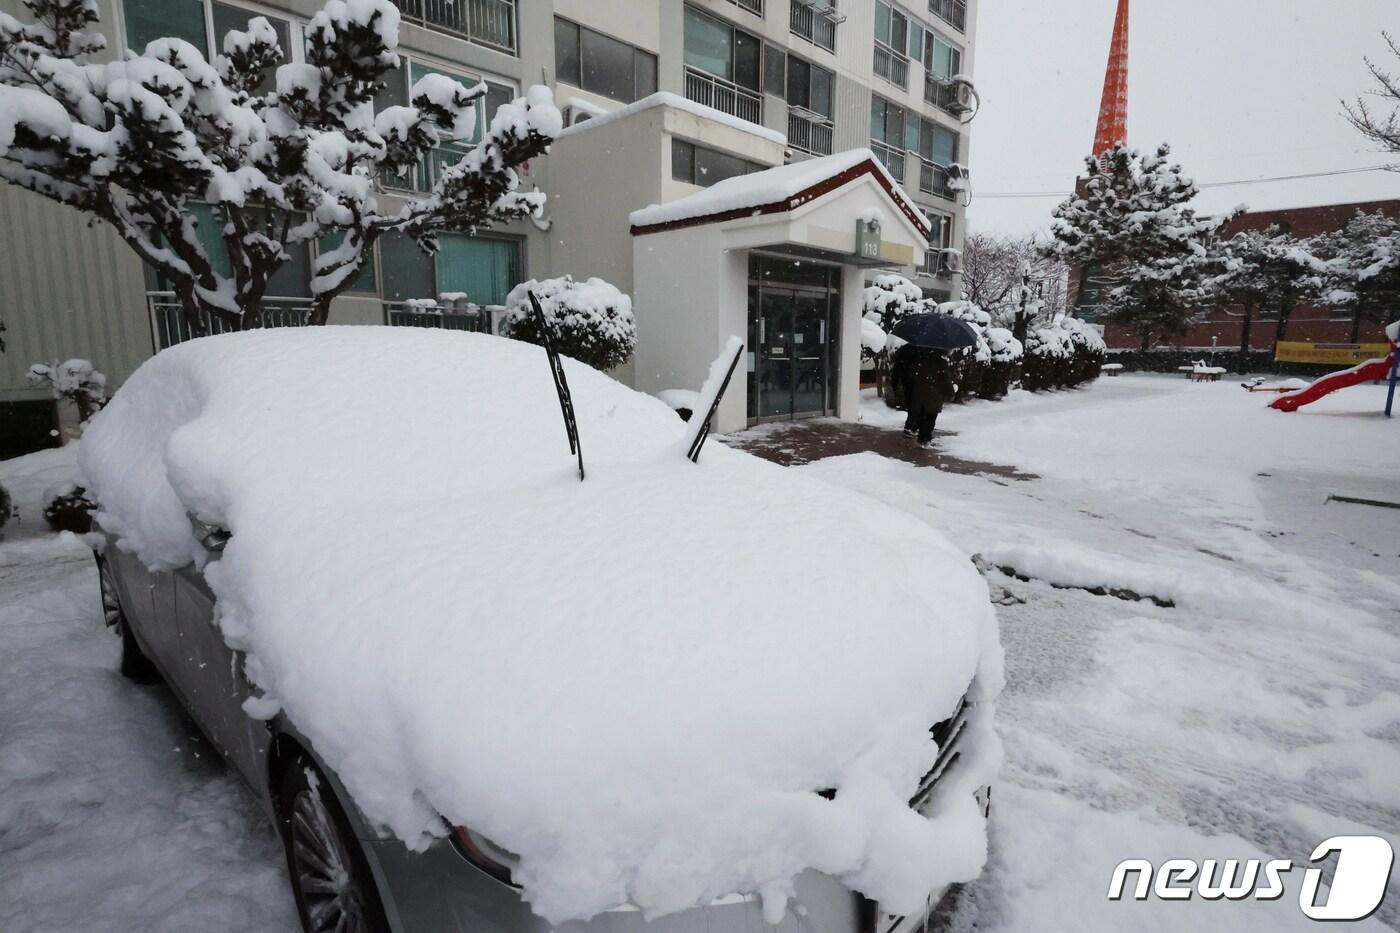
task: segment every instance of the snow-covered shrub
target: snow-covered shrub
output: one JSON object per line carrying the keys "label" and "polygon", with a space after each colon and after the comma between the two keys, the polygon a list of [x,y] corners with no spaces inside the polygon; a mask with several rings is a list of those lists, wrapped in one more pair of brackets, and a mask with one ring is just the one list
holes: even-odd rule
{"label": "snow-covered shrub", "polygon": [[72,482],[64,482],[48,489],[44,495],[44,518],[49,527],[55,531],[68,531],[78,534],[85,534],[91,530],[93,512],[97,505],[87,497],[85,488]]}
{"label": "snow-covered shrub", "polygon": [[1094,326],[1074,318],[1063,318],[1043,327],[1028,331],[1023,380],[1023,386],[1030,391],[1069,387],[1097,378],[1106,355],[1106,346]]}
{"label": "snow-covered shrub", "polygon": [[559,278],[528,281],[517,286],[507,296],[508,313],[502,324],[502,334],[539,345],[542,341],[531,308],[528,295],[533,292],[554,331],[559,352],[605,371],[619,366],[631,359],[636,343],[636,326],[630,297],[598,277],[577,283],[570,275]]}
{"label": "snow-covered shrub", "polygon": [[988,347],[990,360],[986,365],[987,371],[983,379],[980,394],[982,398],[998,398],[1003,396],[1009,391],[1012,380],[1016,374],[1023,356],[1023,347],[1011,330],[1002,327],[990,326],[985,329],[983,336]]}
{"label": "snow-covered shrub", "polygon": [[85,422],[102,407],[106,399],[105,387],[107,378],[86,359],[75,358],[60,362],[35,363],[28,368],[27,379],[31,385],[48,388],[55,399],[72,401],[78,409],[80,421]]}
{"label": "snow-covered shrub", "polygon": [[906,277],[893,274],[880,274],[863,291],[863,317],[873,322],[887,333],[906,315],[924,310],[922,290]]}
{"label": "snow-covered shrub", "polygon": [[[192,327],[203,333],[211,316],[234,328],[255,327],[272,275],[314,243],[339,242],[316,255],[308,285],[314,302],[310,323],[325,323],[331,300],[352,285],[379,237],[398,230],[433,252],[440,231],[483,228],[543,212],[544,194],[524,191],[516,167],[544,152],[563,125],[549,89],[538,85],[479,121],[488,85],[465,86],[439,73],[414,81],[407,104],[375,109],[376,95],[390,80],[400,79],[399,10],[391,0],[329,0],[305,24],[304,62],[294,62],[266,17],[256,16],[217,39],[222,53],[209,63],[202,49],[178,38],[159,38],[123,56],[102,56],[106,37],[87,30],[100,20],[97,0],[25,0],[34,22],[0,14],[0,178],[110,224],[145,263],[169,281]],[[378,179],[409,174],[444,141],[472,149],[441,170],[431,192],[380,205]]]}

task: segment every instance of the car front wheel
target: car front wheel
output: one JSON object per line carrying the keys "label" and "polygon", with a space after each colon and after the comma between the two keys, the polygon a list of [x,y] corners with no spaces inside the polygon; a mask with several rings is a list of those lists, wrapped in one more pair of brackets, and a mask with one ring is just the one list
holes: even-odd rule
{"label": "car front wheel", "polygon": [[284,769],[280,794],[283,836],[295,899],[303,929],[309,933],[388,933],[389,928],[369,867],[339,804],[323,775],[306,757],[299,758]]}
{"label": "car front wheel", "polygon": [[130,629],[130,623],[122,608],[111,565],[99,555],[97,559],[102,607],[105,625],[114,629],[121,641],[121,655],[119,670],[122,675],[136,683],[152,683],[159,680],[159,672],[140,647]]}

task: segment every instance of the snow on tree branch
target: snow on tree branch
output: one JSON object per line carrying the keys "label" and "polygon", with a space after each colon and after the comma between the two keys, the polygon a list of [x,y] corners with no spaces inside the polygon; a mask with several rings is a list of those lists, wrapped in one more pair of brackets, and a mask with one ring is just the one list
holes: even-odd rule
{"label": "snow on tree branch", "polygon": [[[441,231],[472,230],[543,212],[544,194],[522,190],[517,166],[546,150],[563,125],[549,91],[540,86],[498,109],[478,144],[455,164],[444,168],[434,189],[387,211],[378,204],[380,178],[411,173],[439,143],[474,139],[484,85],[467,88],[445,76],[431,75],[414,83],[410,105],[374,110],[374,96],[398,68],[399,11],[389,0],[329,0],[308,24],[305,63],[290,63],[271,24],[259,15],[223,36],[213,64],[191,43],[164,37],[120,61],[90,64],[84,58],[105,47],[105,38],[85,30],[99,20],[95,0],[24,0],[35,20],[29,24],[0,13],[0,179],[92,214],[111,225],[137,254],[170,282],[197,330],[203,314],[216,316],[235,326],[255,326],[270,279],[298,248],[338,233],[340,245],[319,254],[312,269],[313,322],[324,324],[331,300],[351,283],[380,235],[399,229],[432,251]],[[212,204],[217,231],[201,231],[194,207]]]}

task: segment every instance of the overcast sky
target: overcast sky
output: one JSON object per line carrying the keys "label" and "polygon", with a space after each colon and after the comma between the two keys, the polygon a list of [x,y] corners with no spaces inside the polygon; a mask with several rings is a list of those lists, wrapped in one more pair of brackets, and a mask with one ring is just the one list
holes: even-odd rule
{"label": "overcast sky", "polygon": [[[1345,169],[1400,161],[1370,150],[1339,114],[1341,97],[1354,96],[1368,86],[1362,56],[1388,56],[1380,31],[1400,34],[1400,0],[1133,0],[1130,20],[1129,143],[1140,150],[1171,142],[1174,157],[1201,183]],[[983,0],[979,5],[974,76],[984,104],[972,127],[970,163],[975,191],[968,222],[973,231],[1020,233],[1044,227],[1059,198],[989,198],[998,193],[1069,191],[1093,140],[1116,0]],[[1221,211],[1242,203],[1261,209],[1400,197],[1400,173],[1374,173],[1206,189],[1196,201],[1203,211]]]}

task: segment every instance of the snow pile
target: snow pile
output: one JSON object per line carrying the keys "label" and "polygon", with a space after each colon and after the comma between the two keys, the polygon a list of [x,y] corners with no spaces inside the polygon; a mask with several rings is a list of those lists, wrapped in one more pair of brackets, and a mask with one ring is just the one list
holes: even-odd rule
{"label": "snow pile", "polygon": [[1021,342],[1017,340],[1011,330],[1000,327],[988,327],[983,335],[989,350],[991,363],[1011,363],[1023,356],[1023,348]]}
{"label": "snow pile", "polygon": [[889,340],[889,336],[879,323],[870,316],[866,316],[861,319],[861,340],[863,349],[872,355],[878,355],[884,351]]}
{"label": "snow pile", "polygon": [[[412,329],[351,327],[252,331],[184,342],[145,363],[90,426],[79,457],[105,526],[152,568],[205,560],[185,513],[233,532],[226,549],[203,570],[217,597],[217,623],[230,644],[247,652],[247,675],[312,741],[370,819],[417,848],[444,834],[446,821],[472,827],[520,857],[514,873],[533,909],[555,923],[629,902],[658,915],[733,892],[760,892],[769,918],[779,917],[796,873],[810,868],[835,876],[899,914],[921,909],[930,890],[977,875],[986,855],[985,829],[972,790],[992,777],[1000,752],[989,714],[1002,680],[1002,656],[985,585],[963,554],[917,519],[717,444],[695,465],[677,453],[687,429],[663,403],[626,389],[599,371],[565,360],[589,475],[579,483],[566,445],[552,378],[538,348],[485,335]],[[906,803],[937,754],[928,727],[948,716],[969,686],[976,708],[957,763],[922,816]],[[829,574],[831,541],[860,539],[864,567]]]}
{"label": "snow pile", "polygon": [[787,140],[784,134],[669,92],[662,91],[652,94],[637,101],[609,112],[586,102],[575,99],[569,101],[569,106],[588,105],[581,108],[589,112],[598,111],[589,118],[564,129],[557,135],[562,138],[581,132],[591,131],[637,113],[658,107],[665,107],[684,111],[707,121],[718,123],[780,145],[786,145]]}
{"label": "snow pile", "polygon": [[538,299],[545,318],[552,327],[559,351],[601,369],[611,369],[630,360],[636,345],[636,324],[630,298],[608,282],[596,277],[578,283],[570,276],[544,280],[529,280],[513,288],[506,298],[508,312],[502,323],[502,333],[506,336],[535,343],[542,343],[529,299],[531,292]]}
{"label": "snow pile", "polygon": [[[759,208],[791,201],[790,208],[798,207],[797,196],[811,188],[865,163],[884,178],[895,200],[899,202],[915,217],[921,216],[908,195],[868,148],[857,148],[827,156],[789,164],[727,179],[694,194],[663,204],[655,204],[632,212],[628,217],[634,227],[648,227],[733,211]],[[591,126],[607,118],[587,121],[583,126]]]}

